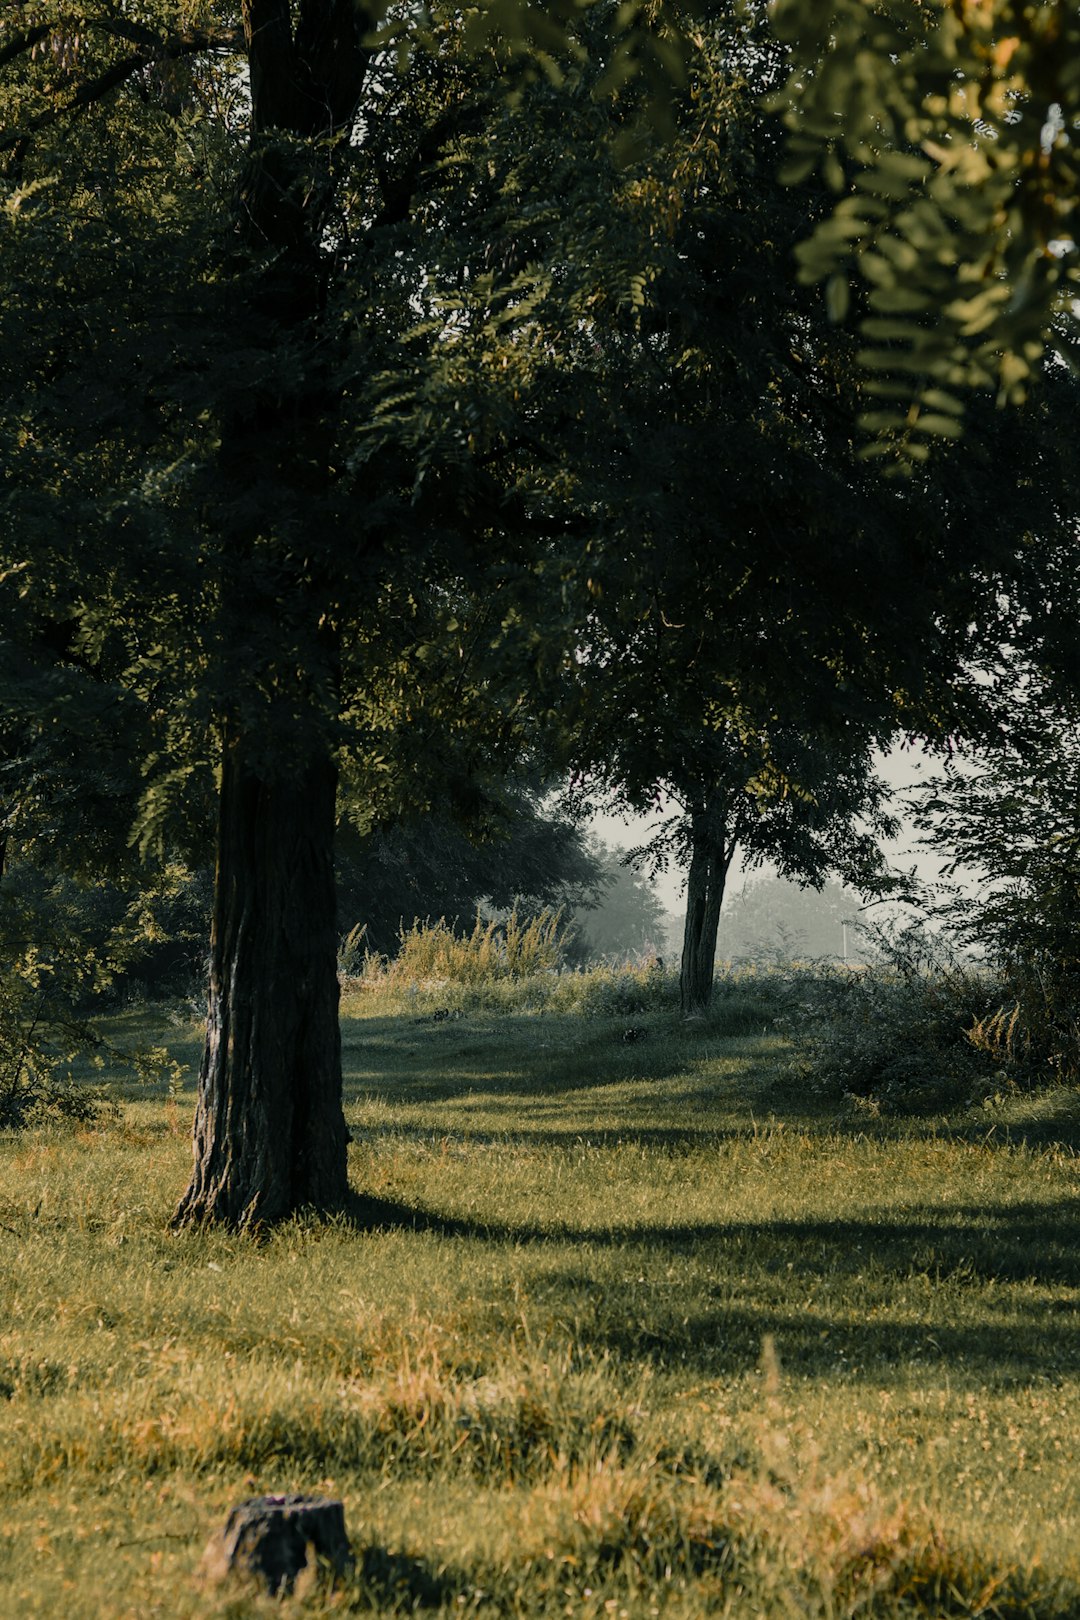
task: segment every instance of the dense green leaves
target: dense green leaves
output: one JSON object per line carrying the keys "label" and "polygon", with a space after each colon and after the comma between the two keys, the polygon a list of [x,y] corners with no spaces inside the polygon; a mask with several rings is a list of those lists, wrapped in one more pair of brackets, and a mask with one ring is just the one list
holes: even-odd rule
{"label": "dense green leaves", "polygon": [[957,436],[962,398],[968,389],[991,389],[1001,404],[1022,401],[1050,351],[1070,357],[1076,345],[1074,310],[1080,195],[1076,134],[1080,113],[1080,8],[1066,0],[991,0],[991,4],[944,4],[937,0],[844,0],[828,5],[781,0],[773,8],[774,27],[793,53],[792,74],[774,104],[783,109],[791,132],[786,177],[795,182],[820,169],[839,200],[798,252],[802,277],[828,283],[833,318],[842,319],[848,299],[837,289],[851,276],[866,344],[861,357],[881,403],[863,420],[878,453],[907,464],[925,459],[935,438]]}

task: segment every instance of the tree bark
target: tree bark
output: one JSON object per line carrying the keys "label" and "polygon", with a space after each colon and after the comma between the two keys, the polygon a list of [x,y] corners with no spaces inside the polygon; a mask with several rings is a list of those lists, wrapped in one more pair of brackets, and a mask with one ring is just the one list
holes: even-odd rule
{"label": "tree bark", "polygon": [[243,1227],[272,1223],[307,1205],[326,1211],[342,1206],[347,1196],[346,1155],[348,1136],[342,1111],[333,849],[337,771],[329,751],[314,748],[290,775],[264,779],[248,760],[242,740],[234,737],[226,747],[222,769],[206,1044],[201,1071],[194,1136],[194,1174],[174,1219],[178,1226],[216,1221]]}
{"label": "tree bark", "polygon": [[224,421],[217,469],[235,528],[223,535],[221,592],[224,735],[207,1027],[195,1122],[193,1177],[173,1220],[178,1226],[216,1222],[245,1227],[273,1223],[306,1206],[326,1212],[342,1206],[348,1195],[338,1019],[337,926],[333,860],[337,774],[331,738],[338,694],[336,648],[332,648],[334,539],[321,503],[329,482],[327,418],[334,408],[327,335],[318,328],[329,265],[322,244],[324,213],[335,184],[335,153],[347,148],[372,52],[364,42],[371,19],[351,0],[241,0],[251,91],[250,143],[239,191],[237,229],[259,268],[250,285],[240,276],[238,317],[255,349],[293,350],[295,379],[241,385]]}
{"label": "tree bark", "polygon": [[683,1016],[699,1015],[707,1011],[712,998],[718,929],[727,876],[734,849],[727,839],[724,801],[720,795],[712,795],[691,806],[691,859],[687,882],[687,902],[680,975],[680,1003]]}

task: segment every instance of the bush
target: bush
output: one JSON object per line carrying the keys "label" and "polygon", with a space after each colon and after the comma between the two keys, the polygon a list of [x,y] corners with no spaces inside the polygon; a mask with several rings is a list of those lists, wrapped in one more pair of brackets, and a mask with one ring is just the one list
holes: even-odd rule
{"label": "bush", "polygon": [[787,986],[787,1007],[778,1025],[792,1043],[794,1068],[818,1095],[835,1100],[854,1100],[875,1114],[937,1111],[978,1100],[1011,1083],[996,1056],[973,1035],[993,1013],[1001,987],[990,973],[958,963],[920,922],[893,930],[879,929],[874,936],[878,963],[863,969],[821,966],[791,973]]}
{"label": "bush", "polygon": [[991,756],[975,774],[952,773],[927,785],[914,803],[915,819],[927,842],[982,878],[977,904],[959,895],[939,906],[939,913],[959,942],[982,953],[999,983],[998,1000],[980,1015],[971,1032],[975,1046],[1020,1085],[1080,1082],[1080,717],[1063,715],[1034,689],[1021,707],[1014,742]]}
{"label": "bush", "polygon": [[25,862],[7,870],[0,893],[0,1129],[17,1130],[50,1118],[88,1120],[102,1109],[100,1095],[73,1079],[73,1065],[88,1052],[96,1068],[108,1061],[134,1067],[143,1079],[176,1078],[178,1069],[162,1049],[126,1051],[105,1040],[87,1010],[106,996],[126,958],[124,949],[142,937],[133,920],[122,916],[118,924],[111,897],[61,874],[47,874]]}

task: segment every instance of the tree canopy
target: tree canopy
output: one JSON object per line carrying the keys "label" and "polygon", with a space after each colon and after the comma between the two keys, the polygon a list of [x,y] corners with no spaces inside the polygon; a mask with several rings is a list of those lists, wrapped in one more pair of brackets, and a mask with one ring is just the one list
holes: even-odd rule
{"label": "tree canopy", "polygon": [[618,761],[628,796],[666,781],[712,795],[727,768],[795,823],[799,803],[833,814],[814,752],[844,762],[831,776],[863,791],[868,745],[895,724],[946,737],[984,714],[978,668],[1015,605],[1049,637],[1045,556],[1068,557],[1075,502],[1049,445],[1047,401],[1018,412],[1008,460],[990,418],[897,496],[858,462],[852,416],[859,390],[853,345],[789,279],[788,250],[825,211],[824,195],[773,183],[782,138],[760,95],[781,90],[784,59],[751,12],[529,8],[503,1],[473,15],[435,7],[423,26],[342,0],[27,2],[10,9],[0,41],[0,365],[3,369],[0,727],[6,836],[83,867],[216,846],[207,1045],[200,1081],[194,1174],[178,1218],[252,1224],[347,1199],[337,1014],[334,836],[344,804],[362,835],[437,806],[466,821],[491,809],[493,779],[511,762]]}

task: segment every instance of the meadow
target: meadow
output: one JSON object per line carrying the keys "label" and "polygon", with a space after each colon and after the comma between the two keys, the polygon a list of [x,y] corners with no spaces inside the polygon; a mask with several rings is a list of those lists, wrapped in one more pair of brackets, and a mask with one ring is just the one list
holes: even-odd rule
{"label": "meadow", "polygon": [[[381,994],[359,985],[345,999],[342,1022],[354,1208],[330,1223],[298,1220],[260,1240],[218,1232],[170,1236],[167,1222],[187,1175],[197,1023],[159,1010],[127,1015],[189,1068],[179,1090],[104,1078],[110,1106],[95,1119],[0,1136],[0,1615],[113,1620],[302,1614],[638,1617],[935,1615],[1080,1616],[1080,1203],[1077,1184],[1080,1097],[1067,1089],[999,1098],[949,1113],[885,1120],[817,1098],[801,1084],[753,994],[720,999],[710,1019],[685,1024],[657,998],[561,1006],[557,998]],[[201,1587],[195,1574],[205,1542],[237,1500],[291,1488],[340,1495],[358,1562],[347,1582],[278,1600]]]}

